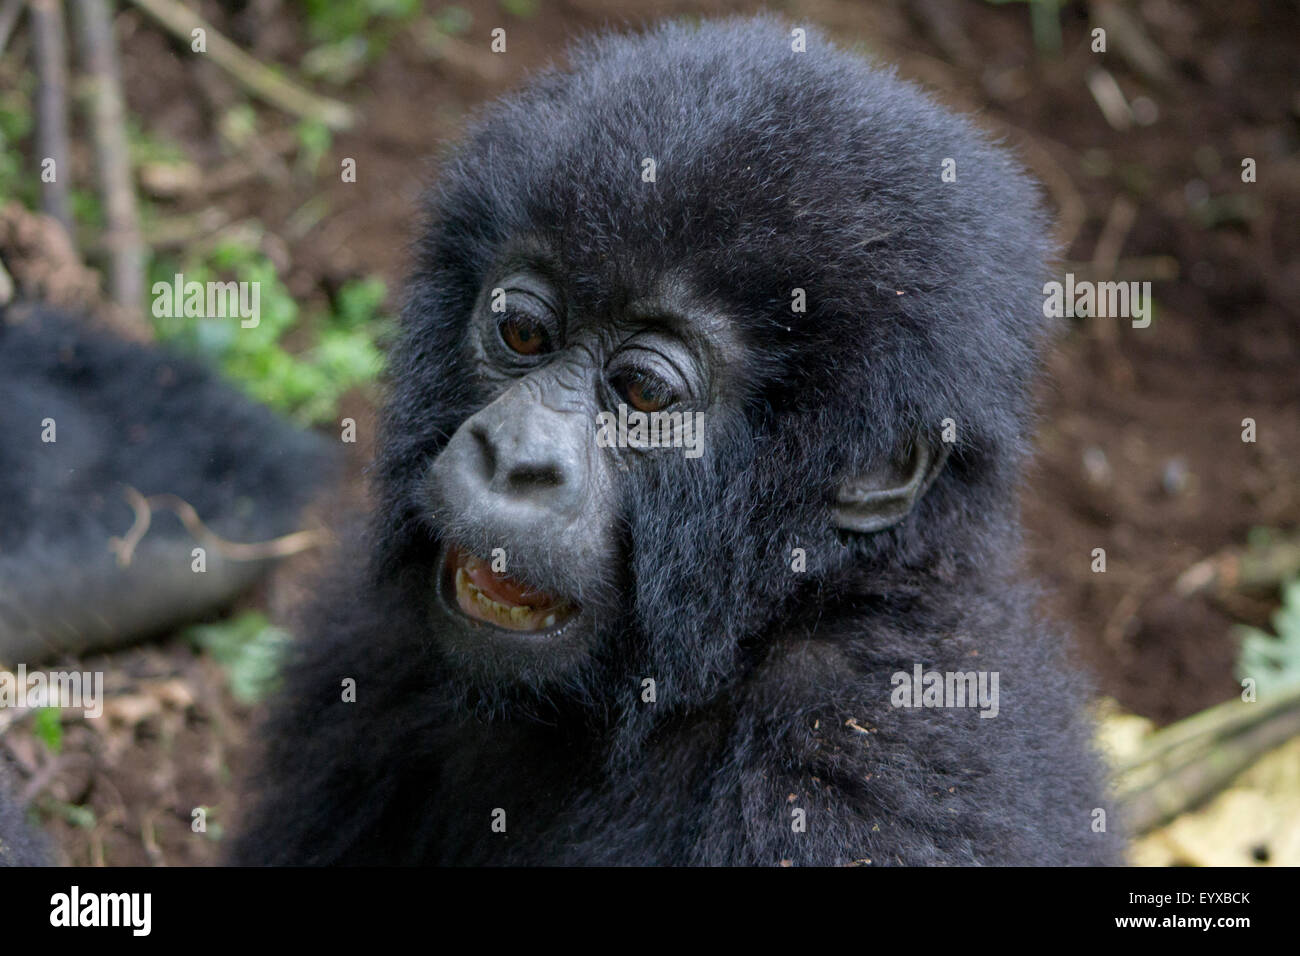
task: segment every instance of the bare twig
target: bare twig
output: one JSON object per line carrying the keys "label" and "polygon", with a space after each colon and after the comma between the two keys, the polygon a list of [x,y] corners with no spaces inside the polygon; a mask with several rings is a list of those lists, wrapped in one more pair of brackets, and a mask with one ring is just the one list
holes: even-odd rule
{"label": "bare twig", "polygon": [[300,531],[262,542],[248,543],[231,542],[217,535],[204,524],[193,507],[178,496],[167,494],[144,497],[136,488],[125,486],[125,496],[135,512],[135,518],[132,526],[123,537],[110,539],[109,548],[116,554],[118,564],[124,567],[129,566],[134,556],[135,549],[150,527],[153,510],[158,508],[174,512],[192,536],[226,558],[236,561],[252,561],[289,556],[320,545],[325,538],[317,531]]}
{"label": "bare twig", "polygon": [[355,118],[352,109],[339,101],[314,94],[269,68],[240,49],[199,16],[177,0],[130,0],[133,4],[146,12],[170,32],[188,44],[192,39],[192,30],[201,29],[205,32],[207,54],[250,92],[277,107],[296,116],[316,120],[333,129],[345,129],[353,125]]}
{"label": "bare twig", "polygon": [[74,234],[69,194],[70,164],[67,119],[67,91],[66,36],[61,3],[57,0],[29,0],[31,26],[34,38],[33,53],[38,80],[37,103],[37,153],[40,164],[51,158],[54,162],[55,179],[49,183],[42,180],[42,209],[61,223],[70,236]]}
{"label": "bare twig", "polygon": [[1117,775],[1126,775],[1153,766],[1177,766],[1189,761],[1186,748],[1202,751],[1252,726],[1270,720],[1277,715],[1300,708],[1300,686],[1266,701],[1251,703],[1233,699],[1199,712],[1155,732],[1146,739],[1139,752],[1116,768]]}
{"label": "bare twig", "polygon": [[4,51],[25,5],[25,0],[4,0],[0,5],[0,55]]}
{"label": "bare twig", "polygon": [[1119,255],[1136,219],[1137,211],[1136,205],[1123,196],[1116,196],[1112,204],[1094,250],[1092,266],[1096,274],[1108,278],[1112,276],[1119,259]]}
{"label": "bare twig", "polygon": [[129,566],[134,556],[135,549],[149,529],[152,518],[152,512],[147,500],[134,488],[128,486],[125,490],[125,495],[134,512],[133,524],[122,538],[114,538],[110,540],[109,547],[116,554],[118,565],[124,567]]}
{"label": "bare twig", "polygon": [[1184,597],[1206,590],[1217,592],[1241,589],[1250,590],[1275,586],[1300,572],[1300,539],[1287,538],[1265,546],[1244,550],[1228,549],[1198,562],[1180,575],[1175,584],[1176,593]]}
{"label": "bare twig", "polygon": [[1122,258],[1118,259],[1107,274],[1096,274],[1093,270],[1093,263],[1067,259],[1062,265],[1063,271],[1072,272],[1078,277],[1084,277],[1098,281],[1112,280],[1117,281],[1171,281],[1177,279],[1180,274],[1179,262],[1173,256],[1144,256]]}
{"label": "bare twig", "polygon": [[106,225],[103,241],[109,256],[108,289],[111,300],[123,311],[125,320],[143,323],[144,285],[144,256],[131,171],[129,149],[125,126],[125,111],[116,46],[106,0],[79,0],[77,22],[83,63],[91,88],[91,115],[100,193],[104,205]]}
{"label": "bare twig", "polygon": [[506,70],[501,57],[491,56],[484,56],[476,46],[458,38],[450,36],[438,36],[436,44],[429,44],[429,51],[433,57],[439,60],[455,73],[466,76],[473,80],[488,83],[499,83],[505,78]]}
{"label": "bare twig", "polygon": [[1111,72],[1102,67],[1094,67],[1086,73],[1085,81],[1090,92],[1107,122],[1116,130],[1122,132],[1126,131],[1131,127],[1133,119],[1131,107]]}
{"label": "bare twig", "polygon": [[210,205],[194,214],[169,217],[158,217],[153,219],[146,233],[148,244],[155,252],[186,248],[221,229],[231,221],[226,211]]}
{"label": "bare twig", "polygon": [[0,259],[0,306],[8,305],[14,296],[15,288],[13,280],[5,267],[2,259]]}
{"label": "bare twig", "polygon": [[1205,802],[1264,754],[1300,734],[1300,688],[1295,688],[1266,703],[1248,704],[1236,700],[1225,703],[1158,732],[1147,743],[1139,755],[1119,769],[1118,790],[1126,827],[1133,833],[1141,834]]}
{"label": "bare twig", "polygon": [[[1137,207],[1125,197],[1118,196],[1113,200],[1095,247],[1091,265],[1092,271],[1104,281],[1110,281],[1119,259],[1119,254],[1136,219]],[[1117,320],[1113,315],[1090,322],[1093,336],[1106,345],[1113,347],[1118,339]]]}
{"label": "bare twig", "polygon": [[1106,30],[1108,38],[1118,53],[1136,70],[1152,82],[1166,87],[1173,81],[1173,72],[1168,59],[1149,37],[1137,16],[1111,0],[1095,0],[1088,6],[1094,23]]}

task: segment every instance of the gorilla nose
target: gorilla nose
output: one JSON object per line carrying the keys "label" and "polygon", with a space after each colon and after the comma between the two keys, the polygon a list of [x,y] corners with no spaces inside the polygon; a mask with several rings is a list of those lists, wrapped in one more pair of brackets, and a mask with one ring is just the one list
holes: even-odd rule
{"label": "gorilla nose", "polygon": [[559,498],[566,487],[573,488],[572,465],[553,443],[547,442],[531,430],[522,433],[518,428],[504,434],[501,428],[491,433],[486,425],[479,423],[470,428],[470,434],[477,446],[481,472],[489,490],[497,494],[527,498]]}
{"label": "gorilla nose", "polygon": [[434,464],[434,473],[447,500],[469,508],[518,509],[515,517],[526,522],[541,518],[543,514],[570,514],[581,505],[586,470],[582,444],[589,430],[574,414],[561,414],[536,403],[502,403],[489,406],[462,425]]}

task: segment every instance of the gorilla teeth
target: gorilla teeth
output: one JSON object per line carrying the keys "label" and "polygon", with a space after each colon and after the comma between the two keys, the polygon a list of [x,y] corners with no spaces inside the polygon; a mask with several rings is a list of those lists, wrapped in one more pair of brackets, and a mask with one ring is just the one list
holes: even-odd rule
{"label": "gorilla teeth", "polygon": [[473,584],[464,565],[455,569],[454,581],[457,603],[467,615],[510,630],[528,631],[553,627],[557,621],[556,609],[536,608],[525,605],[507,605],[493,599]]}

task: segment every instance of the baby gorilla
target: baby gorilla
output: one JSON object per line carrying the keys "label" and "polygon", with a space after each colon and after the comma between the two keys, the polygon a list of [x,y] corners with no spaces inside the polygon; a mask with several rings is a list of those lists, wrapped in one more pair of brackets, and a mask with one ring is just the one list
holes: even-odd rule
{"label": "baby gorilla", "polygon": [[812,36],[763,19],[674,26],[581,44],[568,71],[552,71],[484,113],[432,193],[395,354],[377,472],[379,503],[368,538],[323,587],[269,726],[256,803],[233,850],[237,863],[620,864],[1088,864],[1115,858],[1082,708],[1087,687],[1065,664],[1060,633],[1034,619],[1035,590],[1022,578],[1014,492],[1030,432],[1029,390],[1046,336],[1040,295],[1049,243],[1035,188],[1010,157],[911,87]]}

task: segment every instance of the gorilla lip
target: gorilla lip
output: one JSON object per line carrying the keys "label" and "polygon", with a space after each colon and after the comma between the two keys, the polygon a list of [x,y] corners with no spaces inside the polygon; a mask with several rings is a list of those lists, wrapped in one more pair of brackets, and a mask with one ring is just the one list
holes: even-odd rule
{"label": "gorilla lip", "polygon": [[457,607],[468,617],[506,630],[517,631],[544,631],[563,623],[575,613],[576,609],[570,602],[493,571],[488,562],[453,545],[448,545],[445,566]]}

